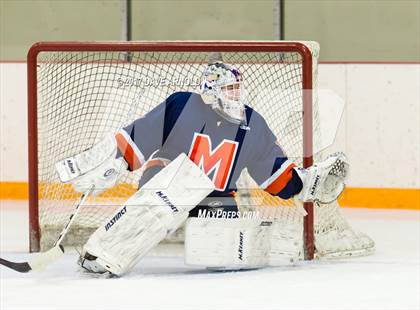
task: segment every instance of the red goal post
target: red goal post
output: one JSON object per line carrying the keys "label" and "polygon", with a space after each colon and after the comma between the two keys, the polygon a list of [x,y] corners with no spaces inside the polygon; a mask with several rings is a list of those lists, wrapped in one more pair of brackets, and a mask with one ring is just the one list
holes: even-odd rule
{"label": "red goal post", "polygon": [[[39,205],[39,134],[38,129],[39,125],[39,90],[40,84],[38,68],[43,61],[38,58],[41,53],[103,52],[142,53],[207,53],[211,52],[234,53],[295,53],[300,55],[301,63],[300,68],[301,72],[302,106],[302,160],[304,168],[313,164],[313,133],[312,114],[313,62],[311,50],[304,43],[298,42],[268,41],[224,41],[220,42],[202,41],[187,42],[183,41],[175,42],[40,42],[33,45],[29,50],[27,58],[28,98],[28,144],[29,166],[29,204],[30,252],[41,250],[40,243],[41,235]],[[305,259],[312,259],[314,255],[314,208],[312,203],[305,203],[304,207],[308,214],[304,219],[304,229]]]}

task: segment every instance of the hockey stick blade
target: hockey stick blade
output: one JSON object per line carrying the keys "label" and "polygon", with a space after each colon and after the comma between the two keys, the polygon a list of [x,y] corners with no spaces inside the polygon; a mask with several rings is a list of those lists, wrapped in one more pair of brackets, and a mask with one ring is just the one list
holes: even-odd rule
{"label": "hockey stick blade", "polygon": [[64,248],[60,245],[55,247],[54,247],[47,251],[38,255],[34,259],[27,262],[14,262],[10,261],[0,258],[0,265],[2,265],[18,272],[25,273],[29,272],[32,270],[36,271],[40,271],[44,269],[48,265],[59,258],[64,254]]}
{"label": "hockey stick blade", "polygon": [[84,203],[89,194],[93,191],[94,187],[92,186],[87,192],[82,195],[79,202],[70,217],[68,222],[65,226],[54,246],[49,250],[38,255],[33,259],[27,262],[18,263],[9,261],[4,259],[0,259],[0,265],[2,265],[18,272],[26,273],[32,270],[36,271],[40,271],[59,258],[64,254],[64,248],[61,244],[69,229],[76,217],[78,213],[80,208]]}
{"label": "hockey stick blade", "polygon": [[0,264],[21,273],[26,273],[32,270],[32,269],[28,262],[16,263],[18,262],[13,262],[0,258]]}

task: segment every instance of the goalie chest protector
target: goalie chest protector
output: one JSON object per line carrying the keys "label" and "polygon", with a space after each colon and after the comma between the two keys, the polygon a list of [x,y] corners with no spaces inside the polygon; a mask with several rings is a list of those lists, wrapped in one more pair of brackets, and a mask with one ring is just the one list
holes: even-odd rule
{"label": "goalie chest protector", "polygon": [[261,184],[288,161],[276,138],[261,115],[246,104],[245,112],[246,120],[241,124],[236,124],[228,121],[221,116],[209,105],[204,103],[199,94],[188,92],[178,92],[173,94],[143,117],[138,119],[122,130],[121,134],[126,141],[119,143],[119,149],[129,165],[129,170],[134,170],[140,167],[137,163],[141,163],[152,155],[173,160],[181,153],[185,153],[213,180],[216,189],[210,196],[215,195],[220,196],[229,195],[236,190],[236,182],[245,167],[257,183]]}

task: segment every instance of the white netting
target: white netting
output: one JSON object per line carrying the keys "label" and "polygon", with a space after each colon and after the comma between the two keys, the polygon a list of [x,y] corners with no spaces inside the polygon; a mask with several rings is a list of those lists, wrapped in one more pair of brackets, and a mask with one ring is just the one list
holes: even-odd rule
{"label": "white netting", "polygon": [[[54,167],[55,162],[69,156],[77,154],[90,147],[108,132],[116,130],[145,114],[175,91],[197,91],[201,76],[208,59],[208,53],[196,52],[104,52],[41,52],[38,57],[38,136],[39,220],[41,231],[41,249],[47,249],[53,244],[79,197],[69,185],[63,185],[59,182]],[[297,52],[244,52],[223,52],[224,62],[236,65],[244,76],[244,83],[249,95],[249,104],[262,114],[289,156],[298,164],[302,164],[302,58]],[[138,174],[127,174],[118,185],[95,198],[90,198],[83,208],[66,240],[68,244],[74,245],[83,243],[93,230],[120,204],[136,191]],[[337,204],[315,209],[315,235],[325,236],[331,231],[340,233],[334,235],[336,240],[327,244],[324,240],[319,246],[326,254],[353,250],[355,243],[358,249],[372,247],[371,239],[360,243],[361,237],[350,228],[340,212]],[[253,182],[245,172],[239,183],[238,202],[246,208],[257,209],[264,215],[277,217],[303,227],[302,208],[290,200],[284,201],[253,188]],[[318,47],[317,43],[309,43],[313,56],[313,81],[316,88]],[[314,144],[319,139],[318,130],[317,98],[315,92],[313,110]],[[344,232],[346,241],[337,246]]]}

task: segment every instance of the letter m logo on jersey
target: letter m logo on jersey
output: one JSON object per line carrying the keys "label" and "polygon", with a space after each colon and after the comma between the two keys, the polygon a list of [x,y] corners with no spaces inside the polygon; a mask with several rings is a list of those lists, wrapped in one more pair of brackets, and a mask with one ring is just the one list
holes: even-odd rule
{"label": "letter m logo on jersey", "polygon": [[224,191],[226,188],[233,165],[238,146],[238,142],[225,139],[213,150],[211,140],[208,135],[195,133],[189,155],[190,159],[202,169],[208,176],[213,172],[213,176],[212,180],[217,190]]}

